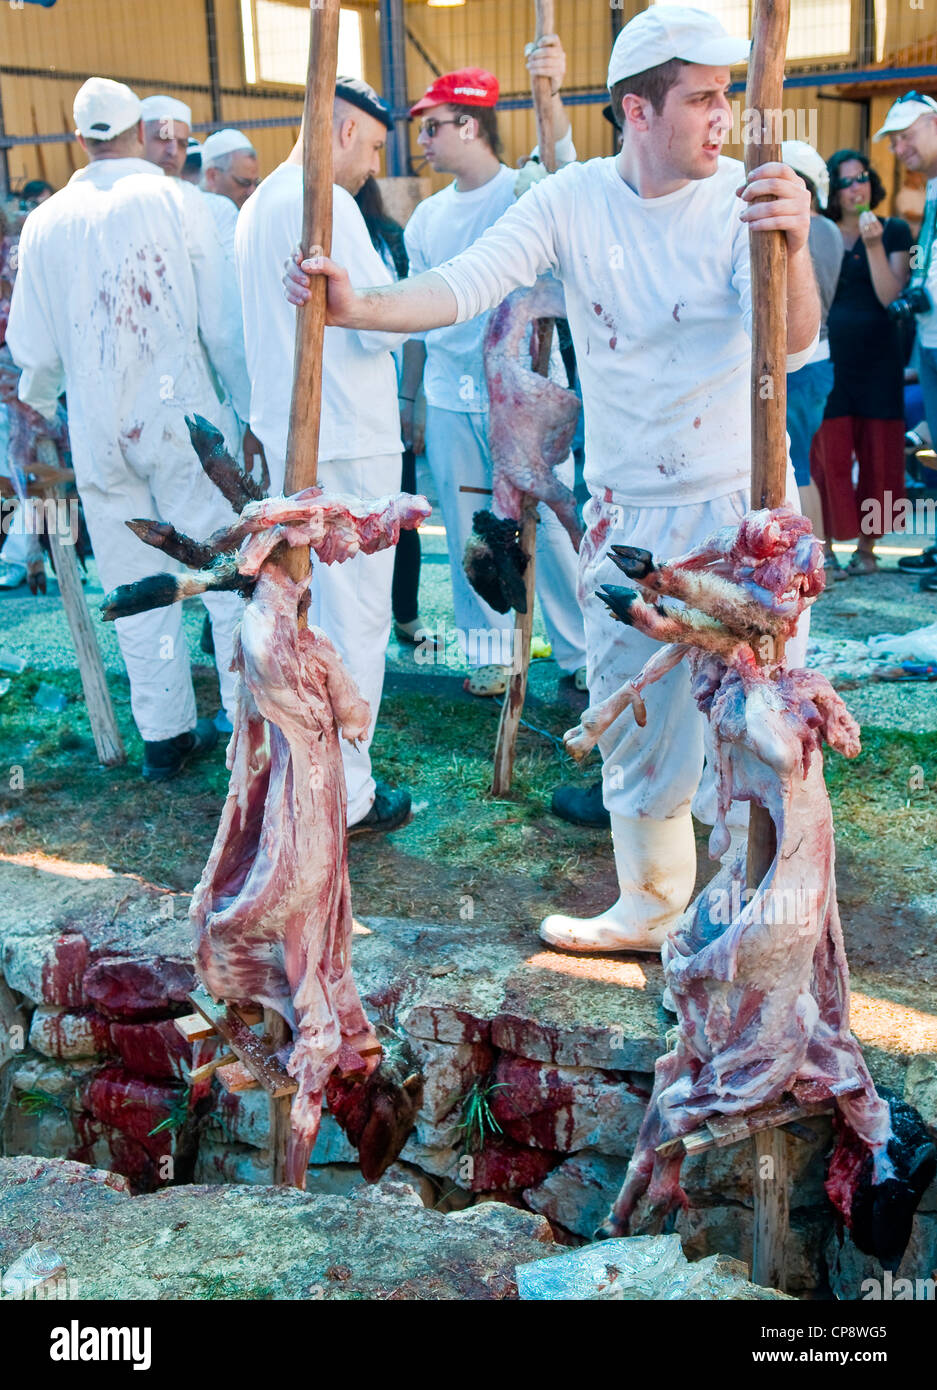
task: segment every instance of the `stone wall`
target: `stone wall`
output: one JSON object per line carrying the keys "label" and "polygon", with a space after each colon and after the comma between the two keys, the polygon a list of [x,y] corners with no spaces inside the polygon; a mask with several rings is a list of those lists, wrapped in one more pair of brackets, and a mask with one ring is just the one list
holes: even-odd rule
{"label": "stone wall", "polygon": [[[561,1242],[588,1241],[621,1184],[651,1087],[651,1073],[670,1019],[660,1008],[661,974],[657,961],[569,958],[541,949],[526,931],[371,919],[355,926],[355,975],[371,1012],[406,1035],[425,1077],[423,1106],[398,1168],[430,1207],[450,1212],[495,1199],[545,1215]],[[191,1010],[186,996],[193,983],[183,898],[166,911],[167,895],[136,881],[112,876],[94,887],[67,885],[27,926],[7,893],[0,909],[0,1132],[4,1154],[70,1158],[127,1176],[134,1192],[147,1193],[185,1182],[259,1184],[270,1182],[268,1104],[260,1091],[225,1094],[215,1080],[190,1089],[187,1072],[209,1058],[214,1042],[186,1044],[172,1019]],[[786,1136],[792,1179],[792,1293],[855,1298],[869,1265],[839,1233],[823,1188],[830,1121],[818,1117]],[[752,1147],[743,1144],[688,1159],[682,1175],[690,1204],[675,1223],[690,1259],[717,1253],[751,1262],[752,1216]],[[328,1112],[309,1166],[308,1191],[346,1196],[361,1185],[353,1148]],[[912,1243],[899,1275],[927,1279],[937,1265],[937,1195],[932,1188],[917,1219]],[[906,1094],[932,1124],[937,1120],[937,1062],[922,1055],[907,1070]]]}

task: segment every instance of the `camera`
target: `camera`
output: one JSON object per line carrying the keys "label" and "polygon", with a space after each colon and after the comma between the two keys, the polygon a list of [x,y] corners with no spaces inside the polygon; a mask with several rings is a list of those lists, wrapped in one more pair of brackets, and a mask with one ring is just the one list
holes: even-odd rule
{"label": "camera", "polygon": [[887,313],[897,323],[912,323],[915,316],[929,312],[934,307],[927,290],[922,286],[910,287],[904,294],[899,296],[887,306]]}

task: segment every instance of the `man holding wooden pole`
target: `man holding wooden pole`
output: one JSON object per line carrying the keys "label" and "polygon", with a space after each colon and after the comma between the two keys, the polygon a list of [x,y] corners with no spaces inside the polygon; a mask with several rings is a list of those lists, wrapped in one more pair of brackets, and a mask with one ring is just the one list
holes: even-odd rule
{"label": "man holding wooden pole", "polygon": [[[625,25],[614,45],[608,77],[613,107],[624,131],[620,155],[565,169],[536,186],[472,247],[439,269],[387,290],[353,291],[340,267],[324,258],[303,262],[303,271],[327,275],[330,322],[410,331],[468,319],[549,270],[561,279],[584,392],[588,531],[580,553],[579,583],[586,623],[590,695],[600,701],[639,669],[656,644],[613,620],[593,591],[620,573],[604,558],[612,542],[639,546],[663,557],[679,554],[722,524],[736,523],[749,507],[751,454],[750,383],[752,304],[748,231],[783,231],[787,241],[787,370],[797,370],[812,353],[819,329],[819,302],[807,244],[811,203],[804,182],[783,164],[765,164],[749,173],[719,153],[732,117],[727,95],[731,66],[747,60],[749,44],[730,37],[712,15],[684,6],[655,5]],[[657,950],[692,893],[696,859],[690,808],[700,783],[704,757],[704,722],[692,701],[687,673],[678,667],[653,687],[646,728],[619,719],[602,739],[604,800],[610,812],[620,895],[610,910],[589,921],[551,915],[540,928],[548,943],[575,950]],[[288,293],[302,300],[304,276],[290,273]],[[797,492],[791,471],[788,496],[796,507]]]}

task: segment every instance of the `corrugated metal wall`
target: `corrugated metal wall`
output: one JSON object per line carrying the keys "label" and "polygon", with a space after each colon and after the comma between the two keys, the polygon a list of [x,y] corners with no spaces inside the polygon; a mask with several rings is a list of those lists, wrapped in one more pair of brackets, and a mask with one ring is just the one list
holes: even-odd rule
{"label": "corrugated metal wall", "polygon": [[[204,0],[60,0],[51,10],[27,4],[21,11],[0,3],[0,91],[6,133],[19,136],[71,130],[71,100],[84,77],[95,72],[128,80],[141,95],[169,88],[191,105],[197,123],[213,120],[209,55]],[[405,7],[409,96],[418,96],[439,69],[470,65],[486,66],[498,75],[504,95],[523,95],[529,90],[522,49],[532,35],[533,7],[529,0],[473,0],[452,8],[430,7],[421,0],[409,0]],[[239,0],[214,0],[218,76],[221,90],[220,118],[229,123],[269,117],[294,117],[289,127],[253,133],[265,171],[281,160],[298,133],[301,93],[288,89],[259,91],[245,87]],[[594,91],[603,87],[615,11],[607,0],[556,0],[557,23],[569,56],[567,87],[570,92]],[[784,104],[802,113],[804,132],[814,132],[821,154],[864,140],[864,106],[834,99],[835,88],[788,88]],[[883,22],[872,36],[853,27],[854,50],[864,44],[869,55],[919,44],[937,30],[933,0],[922,11],[903,0],[888,0]],[[19,145],[9,151],[12,184],[40,175],[59,187],[83,159],[75,145]],[[580,157],[611,153],[613,137],[597,103],[570,107]],[[506,158],[512,162],[529,150],[535,138],[531,111],[503,112]],[[380,80],[377,4],[345,0],[361,12],[366,74],[377,86]],[[827,9],[816,0],[794,0],[795,8],[815,12],[819,25]],[[622,20],[641,7],[639,0],[626,0]],[[888,177],[889,157],[878,148],[875,157]],[[855,17],[864,12],[860,0],[853,0]]]}

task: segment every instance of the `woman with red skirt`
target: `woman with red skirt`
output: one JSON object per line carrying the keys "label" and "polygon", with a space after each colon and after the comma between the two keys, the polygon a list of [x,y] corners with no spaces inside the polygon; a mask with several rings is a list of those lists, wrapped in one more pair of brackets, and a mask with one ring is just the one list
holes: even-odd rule
{"label": "woman with red skirt", "polygon": [[[844,242],[844,259],[828,322],[834,384],[811,453],[811,472],[821,494],[828,566],[838,568],[830,542],[857,539],[857,547],[847,567],[850,574],[870,574],[876,570],[875,541],[881,536],[892,505],[904,495],[904,429],[903,384],[905,357],[899,331],[885,310],[908,282],[911,233],[907,223],[898,218],[879,219],[872,210],[885,196],[881,181],[865,156],[853,150],[840,150],[828,162],[831,191],[826,215],[836,222]],[[858,461],[858,485],[853,484],[853,457]]]}

